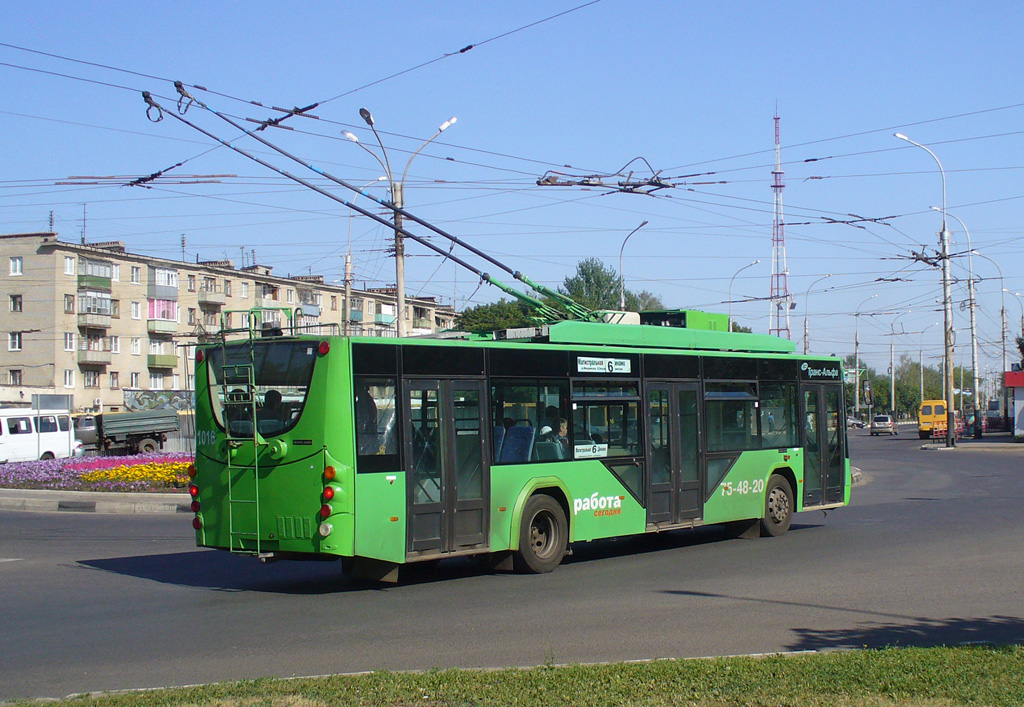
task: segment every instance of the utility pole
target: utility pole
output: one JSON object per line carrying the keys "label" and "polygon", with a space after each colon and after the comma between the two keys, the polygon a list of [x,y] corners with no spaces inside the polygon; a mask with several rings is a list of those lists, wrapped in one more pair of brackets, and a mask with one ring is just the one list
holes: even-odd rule
{"label": "utility pole", "polygon": [[[395,229],[394,236],[396,267],[396,336],[401,337],[407,336],[407,328],[405,317],[406,302],[405,295],[405,273],[404,250],[404,238],[401,233],[403,226],[403,215],[397,209],[394,213],[394,221]],[[392,202],[399,209],[404,208],[403,184],[391,180]]]}

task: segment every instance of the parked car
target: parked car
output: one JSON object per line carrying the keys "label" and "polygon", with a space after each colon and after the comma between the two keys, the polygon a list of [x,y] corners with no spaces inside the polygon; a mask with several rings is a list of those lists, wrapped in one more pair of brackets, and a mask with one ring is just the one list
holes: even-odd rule
{"label": "parked car", "polygon": [[866,423],[860,419],[850,416],[848,416],[846,420],[847,427],[860,428],[866,427]]}
{"label": "parked car", "polygon": [[894,418],[890,415],[875,415],[871,421],[870,432],[872,436],[885,433],[892,435],[898,435],[898,427]]}

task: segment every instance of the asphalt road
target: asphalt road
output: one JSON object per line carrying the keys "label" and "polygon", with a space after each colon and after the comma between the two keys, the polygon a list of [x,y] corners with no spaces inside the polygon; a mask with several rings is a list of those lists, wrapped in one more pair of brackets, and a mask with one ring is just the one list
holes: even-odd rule
{"label": "asphalt road", "polygon": [[854,463],[865,474],[849,508],[798,515],[789,534],[776,539],[728,540],[718,530],[706,529],[581,546],[552,575],[489,574],[470,561],[453,561],[387,588],[358,586],[341,577],[339,563],[280,563],[264,566],[250,558],[194,548],[189,515],[143,516],[17,512],[0,512],[0,700],[22,697],[58,697],[86,691],[190,684],[265,676],[312,675],[363,670],[522,665],[715,655],[972,641],[1024,642],[1024,445],[923,452],[914,435],[870,438],[864,431],[850,431]]}

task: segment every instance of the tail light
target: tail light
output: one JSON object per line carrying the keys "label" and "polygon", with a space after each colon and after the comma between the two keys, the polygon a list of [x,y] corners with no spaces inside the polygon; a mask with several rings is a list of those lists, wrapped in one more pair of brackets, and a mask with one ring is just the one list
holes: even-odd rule
{"label": "tail light", "polygon": [[194,463],[190,463],[187,469],[187,473],[190,479],[196,477],[196,468]]}
{"label": "tail light", "polygon": [[192,525],[195,530],[199,530],[202,529],[202,521],[200,517],[196,516],[192,521]]}
{"label": "tail light", "polygon": [[318,347],[318,353],[320,356],[324,356],[328,354],[330,350],[330,344],[326,341],[321,341]]}
{"label": "tail light", "polygon": [[331,506],[325,503],[321,506],[320,513],[323,518],[326,518],[330,516],[333,510]]}
{"label": "tail light", "polygon": [[200,504],[198,500],[193,500],[190,505],[191,512],[195,513],[199,513],[200,509]]}
{"label": "tail light", "polygon": [[198,487],[194,484],[189,484],[188,491],[191,497],[194,499],[199,495],[199,491]]}
{"label": "tail light", "polygon": [[333,499],[335,495],[334,487],[328,486],[324,488],[323,497],[325,501],[329,501]]}
{"label": "tail light", "polygon": [[197,364],[201,364],[204,360],[204,354],[202,350],[198,349],[197,348],[195,356],[195,360]]}
{"label": "tail light", "polygon": [[329,465],[324,468],[324,478],[328,481],[333,481],[336,477],[336,471],[335,467]]}

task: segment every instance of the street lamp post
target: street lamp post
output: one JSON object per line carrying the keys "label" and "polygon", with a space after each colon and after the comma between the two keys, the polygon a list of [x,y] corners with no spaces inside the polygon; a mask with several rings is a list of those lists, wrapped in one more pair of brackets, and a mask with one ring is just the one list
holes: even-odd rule
{"label": "street lamp post", "polygon": [[[398,209],[404,208],[404,183],[411,163],[421,150],[458,120],[454,116],[440,125],[435,134],[421,144],[413,153],[407,162],[400,181],[396,183],[389,161],[387,152],[375,127],[373,116],[367,108],[359,108],[359,114],[370,128],[377,140],[384,158],[383,162],[372,150],[361,144],[355,135],[348,131],[343,132],[344,136],[357,144],[376,158],[385,170],[391,187],[391,202]],[[394,233],[396,268],[396,335],[400,337],[405,336],[407,332],[405,317],[406,304],[405,299],[404,248],[404,238],[401,233],[403,226],[403,216],[397,209],[394,213]]]}
{"label": "street lamp post", "polygon": [[1021,336],[1024,337],[1024,295],[1018,292],[1014,292],[1008,289],[1004,289],[1003,291],[1012,295],[1018,298],[1018,302],[1021,307]]}
{"label": "street lamp post", "polygon": [[[350,321],[352,270],[351,254],[352,228],[354,211],[350,209],[349,214],[348,242],[345,259],[345,267],[344,284],[345,290],[343,308],[343,335],[349,335]],[[361,189],[361,191],[378,182],[387,180],[387,176],[381,176],[374,180],[366,183]]]}
{"label": "street lamp post", "polygon": [[728,293],[729,307],[728,315],[729,325],[728,331],[733,332],[733,322],[731,313],[732,311],[732,298],[731,293],[733,282],[740,272],[761,262],[760,259],[756,259],[756,260],[742,267],[734,274],[730,280]]}
{"label": "street lamp post", "polygon": [[823,280],[832,277],[831,273],[823,276],[812,282],[808,288],[805,297],[804,303],[805,309],[804,332],[804,348],[803,352],[805,355],[809,353],[809,330],[808,321],[809,299],[809,294],[814,285]]}
{"label": "street lamp post", "polygon": [[946,440],[946,447],[954,447],[956,443],[955,430],[955,414],[953,404],[953,324],[948,251],[949,233],[946,226],[946,179],[944,169],[939,159],[932,150],[900,133],[894,133],[894,137],[905,141],[928,152],[938,165],[942,183],[942,227],[940,234],[942,284],[944,319],[944,351],[947,419]]}
{"label": "street lamp post", "polygon": [[621,310],[625,311],[624,288],[623,259],[623,253],[626,243],[631,236],[646,225],[648,224],[648,220],[644,220],[626,236],[620,248],[619,268],[620,290],[619,306]]}
{"label": "street lamp post", "polygon": [[[1001,312],[1001,334],[1002,366],[1000,375],[1005,371],[1007,366],[1006,349],[1006,332],[1007,334],[1003,275],[999,266],[993,259],[980,253],[975,253],[995,266],[999,275],[1000,282]],[[1008,419],[1008,393],[1004,384],[1003,389],[1002,417],[1005,423]]]}
{"label": "street lamp post", "polygon": [[[979,403],[979,378],[977,354],[976,307],[973,268],[973,248],[969,231],[965,223],[956,215],[947,212],[947,215],[955,219],[963,228],[968,240],[968,259],[969,271],[968,290],[970,325],[971,341],[972,381],[972,400],[975,421],[974,428],[974,435],[976,439],[982,437],[982,430]],[[930,207],[938,212],[938,207]]]}
{"label": "street lamp post", "polygon": [[860,303],[855,311],[855,389],[854,393],[855,401],[855,415],[859,420],[860,400],[860,378],[859,355],[859,323],[860,309],[864,304],[878,296],[877,292]]}
{"label": "street lamp post", "polygon": [[912,310],[908,310],[897,315],[890,323],[890,407],[894,419],[894,423],[898,423],[895,396],[895,359],[894,355],[895,347],[895,336],[894,326],[897,320],[902,316]]}

